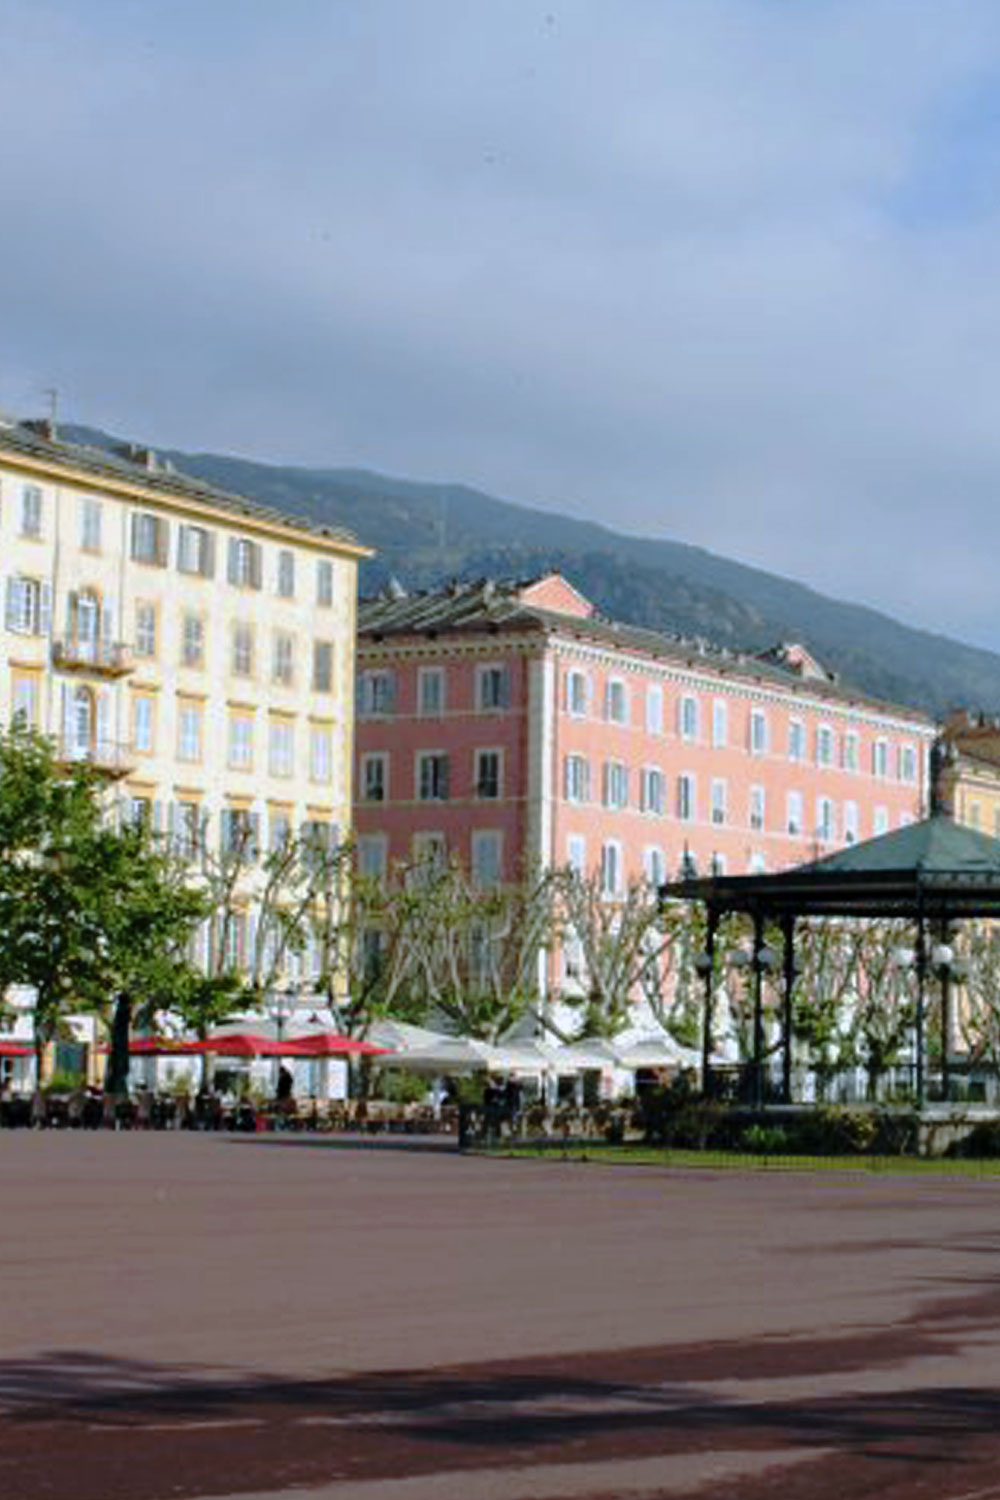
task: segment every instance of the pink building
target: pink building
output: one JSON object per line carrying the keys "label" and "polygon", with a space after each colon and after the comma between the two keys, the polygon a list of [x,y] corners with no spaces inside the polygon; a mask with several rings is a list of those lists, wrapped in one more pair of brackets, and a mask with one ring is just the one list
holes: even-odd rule
{"label": "pink building", "polygon": [[872,700],[839,684],[799,645],[786,645],[757,657],[604,620],[565,578],[556,573],[527,583],[477,583],[409,597],[397,590],[359,605],[356,825],[362,862],[370,872],[433,850],[458,855],[482,880],[515,879],[526,862],[599,871],[610,894],[640,872],[656,883],[689,866],[705,874],[714,867],[732,874],[786,867],[918,819],[926,809],[928,753],[935,725],[920,712]]}

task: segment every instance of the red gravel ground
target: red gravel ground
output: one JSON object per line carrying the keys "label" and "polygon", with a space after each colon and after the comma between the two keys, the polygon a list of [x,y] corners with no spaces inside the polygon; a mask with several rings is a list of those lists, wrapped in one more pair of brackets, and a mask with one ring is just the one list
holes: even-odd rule
{"label": "red gravel ground", "polygon": [[907,1500],[1000,1498],[1000,1180],[791,1173],[725,1173],[465,1159],[448,1150],[181,1135],[3,1134],[0,1142],[0,1495],[6,1500],[145,1500],[312,1495],[318,1500],[584,1500],[697,1494],[707,1500]]}

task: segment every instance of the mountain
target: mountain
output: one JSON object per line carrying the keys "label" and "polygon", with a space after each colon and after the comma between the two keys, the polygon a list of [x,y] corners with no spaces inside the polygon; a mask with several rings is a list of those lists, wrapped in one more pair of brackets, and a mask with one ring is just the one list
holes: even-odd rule
{"label": "mountain", "polygon": [[[942,715],[958,705],[1000,712],[1000,655],[903,624],[875,610],[833,599],[798,583],[684,543],[622,535],[599,524],[514,503],[462,485],[414,482],[349,468],[316,469],[264,464],[225,455],[161,450],[178,469],[277,508],[351,529],[378,554],[362,566],[361,592],[376,592],[393,574],[409,588],[432,587],[454,577],[529,575],[558,566],[607,616],[665,631],[700,636],[753,652],[787,639],[802,642],[821,662],[867,693]],[[90,428],[63,427],[66,439],[107,448],[124,441]]]}

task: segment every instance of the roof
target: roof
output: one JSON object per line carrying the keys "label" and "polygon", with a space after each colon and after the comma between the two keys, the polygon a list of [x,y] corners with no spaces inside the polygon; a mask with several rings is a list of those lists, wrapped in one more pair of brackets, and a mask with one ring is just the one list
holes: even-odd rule
{"label": "roof", "polygon": [[1000,916],[1000,841],[958,823],[945,813],[935,813],[929,818],[781,873],[678,881],[660,888],[661,899],[700,899],[717,911],[759,912],[774,917],[798,915],[881,916],[923,915],[944,920],[954,917]]}
{"label": "roof", "polygon": [[518,631],[574,637],[599,647],[632,652],[690,668],[749,677],[779,689],[794,690],[835,702],[862,704],[932,728],[930,717],[918,710],[877,700],[826,677],[804,676],[797,663],[792,666],[776,654],[757,655],[717,645],[704,638],[670,634],[605,618],[595,611],[588,616],[572,615],[534,605],[528,596],[553,574],[524,579],[456,581],[445,588],[408,593],[395,581],[379,596],[358,601],[358,645],[396,638]]}
{"label": "roof", "polygon": [[151,494],[183,498],[231,514],[277,526],[291,528],[362,552],[368,551],[348,529],[319,524],[307,518],[279,511],[254,500],[222,490],[200,479],[181,473],[146,448],[131,448],[118,452],[64,441],[49,434],[50,423],[30,425],[0,418],[0,459],[7,455],[42,468],[67,469],[105,483],[138,486]]}

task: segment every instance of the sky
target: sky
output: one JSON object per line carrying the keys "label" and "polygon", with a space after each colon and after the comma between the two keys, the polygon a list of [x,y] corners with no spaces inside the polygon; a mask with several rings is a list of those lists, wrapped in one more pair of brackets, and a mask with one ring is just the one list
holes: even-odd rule
{"label": "sky", "polygon": [[688,541],[1000,651],[1000,5],[990,0],[330,0],[0,0],[0,277],[0,408],[18,417],[43,413],[55,387],[61,417],[161,445],[310,465],[367,467],[414,479],[457,481],[633,532]]}

